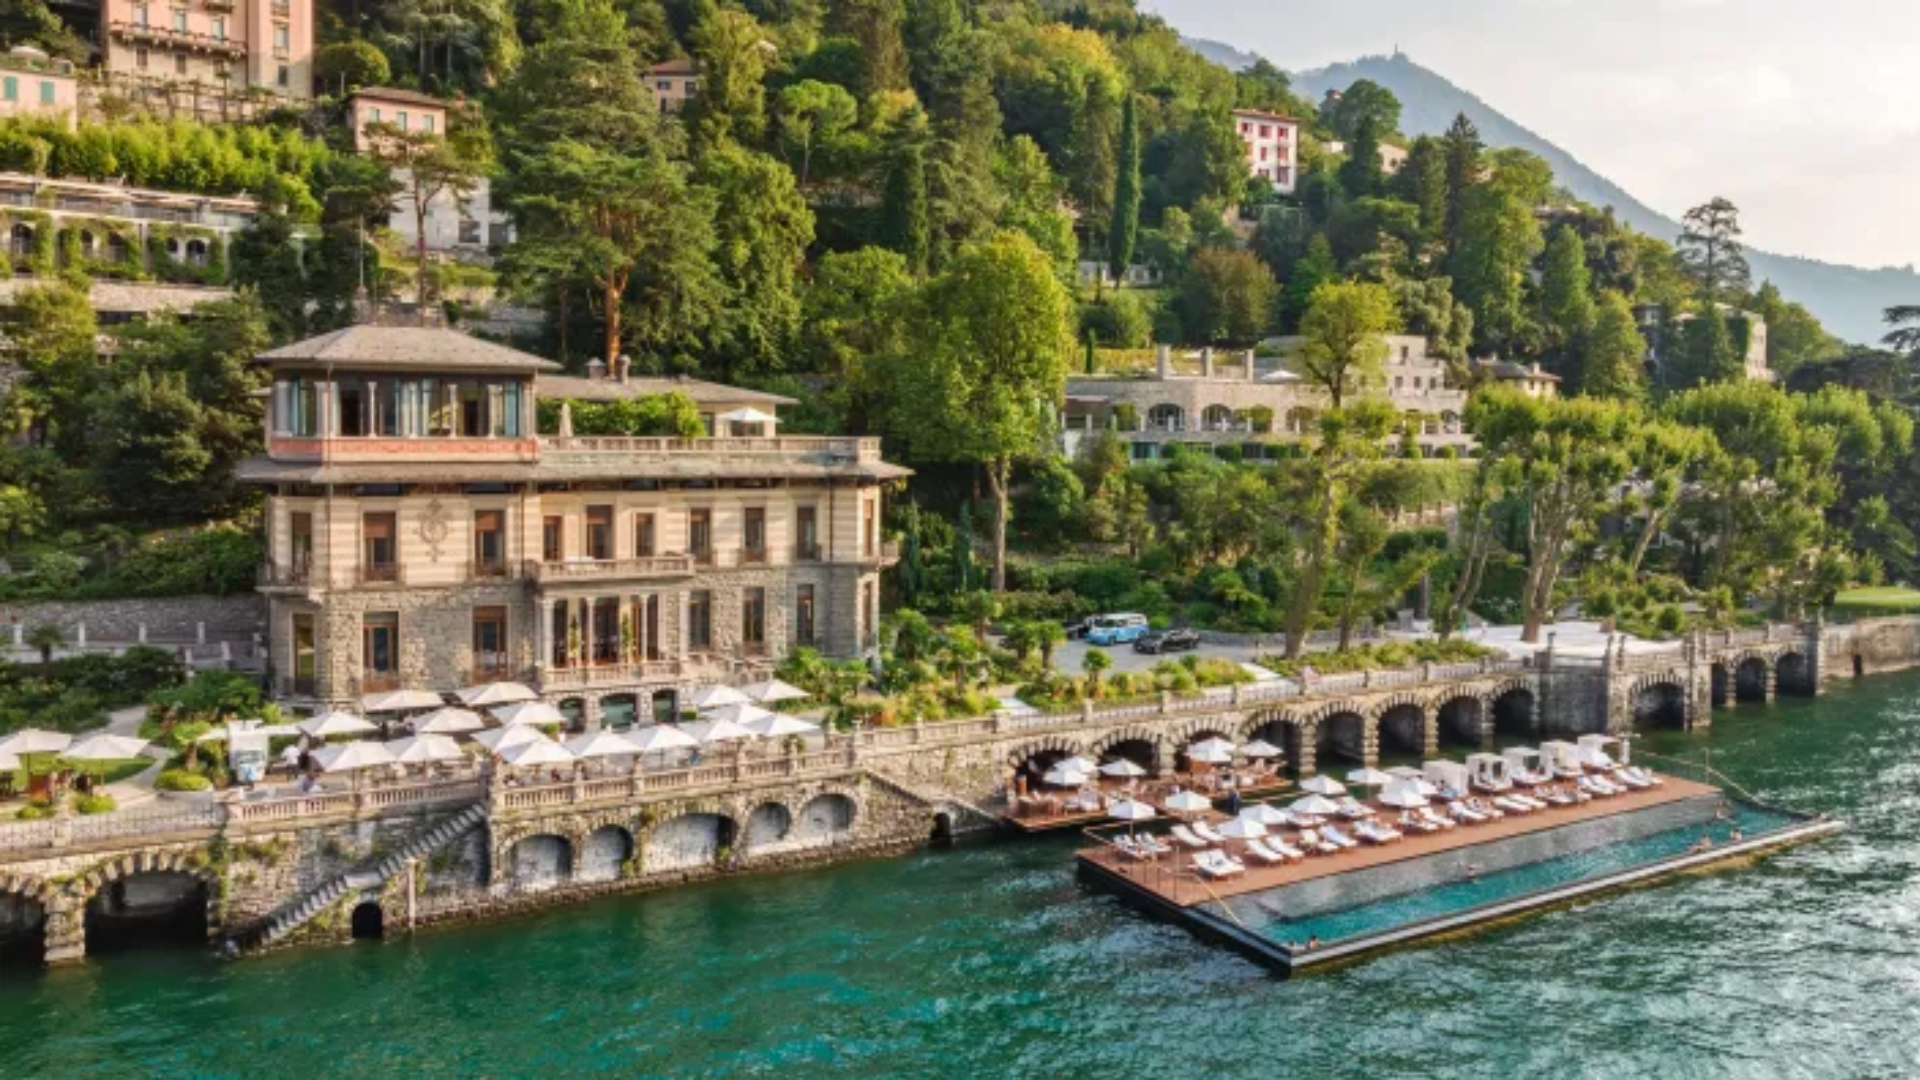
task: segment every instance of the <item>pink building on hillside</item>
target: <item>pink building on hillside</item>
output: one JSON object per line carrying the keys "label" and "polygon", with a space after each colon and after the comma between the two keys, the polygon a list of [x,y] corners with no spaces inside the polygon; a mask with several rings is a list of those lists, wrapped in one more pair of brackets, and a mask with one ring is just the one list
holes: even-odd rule
{"label": "pink building on hillside", "polygon": [[1295,191],[1298,171],[1298,142],[1300,123],[1295,119],[1264,111],[1237,109],[1232,114],[1234,125],[1245,149],[1249,175],[1266,179],[1277,193],[1291,194]]}
{"label": "pink building on hillside", "polygon": [[232,96],[255,90],[295,100],[311,99],[313,92],[314,21],[312,0],[100,0],[99,44],[102,67],[112,81],[157,86],[173,84],[177,99],[179,85],[204,87],[205,97]]}
{"label": "pink building on hillside", "polygon": [[70,129],[77,123],[78,101],[77,81],[71,62],[50,59],[38,50],[22,46],[0,56],[0,118],[35,116],[57,118]]}

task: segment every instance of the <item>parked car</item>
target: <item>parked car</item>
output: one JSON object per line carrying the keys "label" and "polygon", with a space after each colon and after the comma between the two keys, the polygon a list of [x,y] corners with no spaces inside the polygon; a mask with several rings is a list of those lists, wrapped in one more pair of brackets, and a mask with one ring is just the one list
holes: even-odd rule
{"label": "parked car", "polygon": [[1083,618],[1069,618],[1061,621],[1067,640],[1073,640],[1082,639],[1086,636],[1090,620]]}
{"label": "parked car", "polygon": [[1202,643],[1198,631],[1182,628],[1150,633],[1138,638],[1134,643],[1134,651],[1145,654],[1155,654],[1195,650]]}
{"label": "parked car", "polygon": [[1147,634],[1150,628],[1146,616],[1130,613],[1122,613],[1097,616],[1089,620],[1085,637],[1090,645],[1101,646],[1130,643]]}

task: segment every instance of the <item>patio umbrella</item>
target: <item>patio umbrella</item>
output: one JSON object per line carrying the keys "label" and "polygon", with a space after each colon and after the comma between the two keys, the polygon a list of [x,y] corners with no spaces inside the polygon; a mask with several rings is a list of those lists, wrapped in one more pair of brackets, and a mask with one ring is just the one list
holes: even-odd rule
{"label": "patio umbrella", "polygon": [[1408,781],[1423,795],[1429,798],[1437,798],[1440,794],[1439,788],[1423,777],[1414,777]]}
{"label": "patio umbrella", "polygon": [[749,702],[724,705],[702,712],[701,720],[705,722],[717,722],[722,721],[749,727],[754,722],[775,715],[772,711]]}
{"label": "patio umbrella", "polygon": [[699,746],[698,740],[672,725],[653,724],[637,728],[627,734],[626,739],[641,753],[656,753]]}
{"label": "patio umbrella", "polygon": [[508,704],[492,710],[493,716],[504,725],[560,725],[566,723],[566,717],[554,706],[542,701],[526,701]]}
{"label": "patio umbrella", "polygon": [[1098,768],[1097,763],[1083,756],[1076,754],[1058,763],[1057,767],[1068,769],[1083,773],[1094,773]]}
{"label": "patio umbrella", "polygon": [[1110,818],[1131,823],[1150,820],[1156,817],[1157,813],[1150,805],[1130,799],[1117,802],[1108,808],[1107,813]]}
{"label": "patio umbrella", "polygon": [[14,771],[20,769],[22,765],[20,758],[10,752],[0,751],[0,771]]}
{"label": "patio umbrella", "polygon": [[1419,779],[1424,775],[1421,769],[1411,766],[1396,766],[1385,770],[1388,775],[1398,778]]}
{"label": "patio umbrella", "polygon": [[447,735],[427,733],[379,744],[386,748],[396,762],[403,764],[424,764],[463,760],[467,755],[455,741]]}
{"label": "patio umbrella", "polygon": [[717,419],[723,422],[772,424],[778,422],[778,416],[752,407],[743,407],[719,415]]}
{"label": "patio umbrella", "polygon": [[1189,749],[1188,756],[1191,761],[1212,765],[1229,764],[1233,758],[1231,750],[1223,750],[1215,747]]}
{"label": "patio umbrella", "polygon": [[1301,782],[1299,786],[1300,790],[1313,794],[1329,796],[1338,796],[1346,793],[1346,787],[1338,781],[1323,775],[1316,775]]}
{"label": "patio umbrella", "polygon": [[803,736],[818,733],[821,729],[819,724],[782,713],[770,713],[764,717],[746,722],[742,725],[763,738],[780,738],[792,736]]}
{"label": "patio umbrella", "polygon": [[1349,784],[1365,787],[1382,787],[1393,782],[1396,778],[1391,774],[1369,767],[1365,767],[1360,769],[1354,770],[1347,775],[1346,779]]}
{"label": "patio umbrella", "polygon": [[270,738],[295,737],[304,734],[296,724],[266,724],[259,719],[237,720],[209,731],[198,737],[195,742],[229,742],[231,733],[256,733]]}
{"label": "patio umbrella", "polygon": [[638,752],[633,743],[622,734],[606,729],[577,736],[566,741],[564,747],[576,758],[585,759],[632,755]]}
{"label": "patio umbrella", "polygon": [[1413,809],[1428,806],[1428,797],[1420,791],[1416,783],[1409,780],[1401,780],[1387,786],[1378,799],[1383,805],[1403,809]]}
{"label": "patio umbrella", "polygon": [[1188,749],[1188,756],[1197,760],[1208,760],[1217,755],[1223,755],[1230,760],[1236,748],[1234,744],[1223,739],[1215,737],[1192,744]]}
{"label": "patio umbrella", "polygon": [[1075,769],[1069,769],[1064,766],[1056,766],[1043,776],[1043,782],[1049,785],[1063,787],[1079,787],[1085,785],[1089,778],[1088,774]]}
{"label": "patio umbrella", "polygon": [[443,704],[440,694],[417,690],[395,690],[364,695],[361,700],[362,711],[366,713],[394,712],[436,708]]}
{"label": "patio umbrella", "polygon": [[1217,827],[1220,835],[1233,840],[1250,840],[1263,838],[1269,834],[1267,826],[1257,821],[1242,817],[1237,817]]}
{"label": "patio umbrella", "polygon": [[1291,819],[1287,813],[1269,804],[1257,804],[1242,808],[1238,816],[1243,819],[1257,822],[1268,826],[1288,824]]}
{"label": "patio umbrella", "polygon": [[362,770],[396,764],[396,759],[385,743],[368,741],[357,741],[324,748],[314,754],[314,758],[323,772],[338,772]]}
{"label": "patio umbrella", "polygon": [[807,699],[811,696],[808,692],[778,679],[749,684],[741,690],[754,701],[763,704],[772,704],[786,701]]}
{"label": "patio umbrella", "polygon": [[1123,758],[1101,765],[1098,771],[1102,774],[1110,777],[1125,778],[1139,778],[1147,775],[1147,770],[1132,761]]}
{"label": "patio umbrella", "polygon": [[475,709],[535,700],[539,694],[523,684],[515,682],[492,682],[462,689],[455,694],[463,705]]}
{"label": "patio umbrella", "polygon": [[86,761],[99,762],[128,760],[141,756],[149,741],[135,737],[103,734],[90,735],[71,745],[60,756],[71,761]]}
{"label": "patio umbrella", "polygon": [[1178,813],[1196,813],[1212,810],[1212,803],[1210,799],[1196,793],[1183,791],[1173,795],[1165,801],[1165,807],[1170,811]]}
{"label": "patio umbrella", "polygon": [[1340,809],[1339,805],[1318,793],[1294,801],[1289,807],[1295,813],[1312,816],[1325,816],[1338,813]]}
{"label": "patio umbrella", "polygon": [[724,720],[706,721],[702,720],[682,725],[681,730],[704,744],[745,740],[757,737],[753,731],[735,722]]}
{"label": "patio umbrella", "polygon": [[1263,740],[1255,740],[1240,748],[1240,752],[1246,757],[1254,759],[1266,759],[1281,756],[1284,752],[1279,748]]}
{"label": "patio umbrella", "polygon": [[727,705],[750,704],[752,700],[738,689],[722,685],[711,685],[696,689],[687,697],[687,703],[696,710],[703,711]]}
{"label": "patio umbrella", "polygon": [[26,727],[0,740],[0,750],[15,755],[58,753],[66,750],[74,741],[73,736],[65,733]]}
{"label": "patio umbrella", "polygon": [[564,747],[557,743],[545,739],[517,744],[500,752],[501,760],[509,766],[520,767],[538,767],[572,763],[575,757]]}
{"label": "patio umbrella", "polygon": [[308,718],[297,725],[302,733],[320,739],[348,735],[359,735],[378,730],[376,725],[350,713],[334,711]]}
{"label": "patio umbrella", "polygon": [[440,708],[413,718],[410,723],[415,734],[451,735],[462,734],[480,730],[486,726],[485,718],[476,712],[464,708],[448,706]]}
{"label": "patio umbrella", "polygon": [[474,740],[495,753],[500,753],[507,749],[530,742],[553,741],[536,727],[525,725],[514,725],[473,733]]}

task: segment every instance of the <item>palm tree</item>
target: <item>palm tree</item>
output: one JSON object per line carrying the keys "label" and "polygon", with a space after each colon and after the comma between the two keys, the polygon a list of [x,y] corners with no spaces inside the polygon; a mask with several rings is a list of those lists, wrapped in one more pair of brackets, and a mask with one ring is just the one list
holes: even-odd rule
{"label": "palm tree", "polygon": [[1882,343],[1891,350],[1910,355],[1920,352],[1920,305],[1899,305],[1885,309],[1884,322],[1892,328],[1882,339]]}
{"label": "palm tree", "polygon": [[50,672],[54,651],[64,646],[66,642],[64,632],[59,626],[52,624],[40,624],[29,630],[25,637],[26,643],[39,651],[43,669]]}
{"label": "palm tree", "polygon": [[939,666],[954,679],[956,693],[964,693],[971,678],[979,666],[982,654],[979,642],[970,630],[963,627],[953,627],[943,635]]}
{"label": "palm tree", "polygon": [[1101,695],[1101,673],[1111,668],[1113,659],[1106,651],[1098,648],[1089,648],[1084,656],[1082,666],[1089,678],[1089,696],[1098,699]]}
{"label": "palm tree", "polygon": [[1039,651],[1043,667],[1052,668],[1054,648],[1066,640],[1065,628],[1057,622],[1043,620],[1033,623],[1035,635],[1035,644]]}

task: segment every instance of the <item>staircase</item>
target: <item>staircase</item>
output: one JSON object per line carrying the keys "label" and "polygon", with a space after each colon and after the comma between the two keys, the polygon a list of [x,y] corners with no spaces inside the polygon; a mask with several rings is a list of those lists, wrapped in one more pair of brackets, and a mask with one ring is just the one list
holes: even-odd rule
{"label": "staircase", "polygon": [[488,815],[484,805],[474,805],[466,808],[453,818],[411,841],[370,868],[350,871],[328,881],[305,894],[295,903],[274,915],[252,935],[247,947],[258,950],[271,947],[349,894],[380,887],[412,861],[428,857],[479,826]]}
{"label": "staircase", "polygon": [[866,772],[870,779],[902,796],[936,810],[946,810],[953,813],[955,832],[963,831],[961,818],[973,817],[980,826],[993,827],[1000,819],[993,813],[944,791],[924,791],[902,781],[871,768]]}

